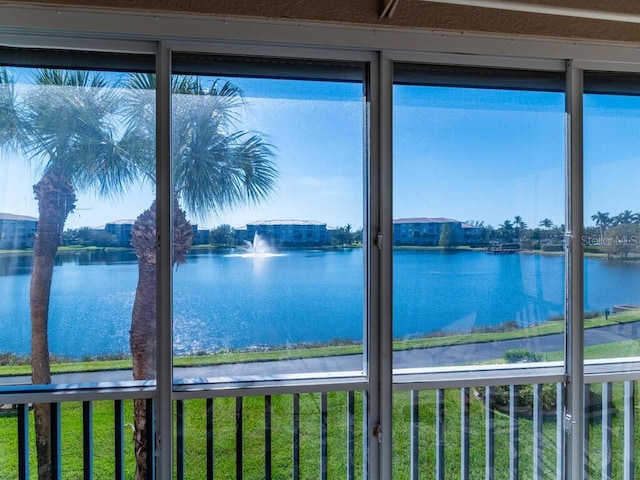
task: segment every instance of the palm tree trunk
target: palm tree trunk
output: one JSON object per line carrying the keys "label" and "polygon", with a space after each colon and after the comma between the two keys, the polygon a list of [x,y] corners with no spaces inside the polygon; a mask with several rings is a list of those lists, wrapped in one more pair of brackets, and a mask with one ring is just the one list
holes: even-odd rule
{"label": "palm tree trunk", "polygon": [[[51,384],[48,336],[48,321],[51,285],[55,258],[60,241],[60,236],[68,214],[74,209],[76,199],[73,187],[60,173],[52,169],[47,171],[39,183],[34,186],[34,193],[38,201],[39,217],[36,237],[34,241],[33,264],[30,291],[30,302],[32,335],[31,350],[32,384]],[[49,404],[35,404],[34,411],[38,472],[38,479],[43,480],[51,478],[51,428]]]}
{"label": "palm tree trunk", "polygon": [[[130,345],[133,363],[133,376],[135,380],[149,380],[155,378],[156,353],[156,205],[154,201],[150,208],[138,217],[133,227],[131,244],[135,249],[138,261],[139,275],[133,309],[130,336]],[[148,418],[146,399],[135,399],[134,404],[134,431],[136,466],[135,480],[143,480],[147,478],[148,443],[147,422]],[[174,252],[173,263],[184,263],[186,254],[190,249],[192,241],[192,229],[184,213],[180,208],[174,196]]]}
{"label": "palm tree trunk", "polygon": [[[138,262],[139,275],[132,315],[132,320],[130,334],[130,346],[133,363],[133,376],[135,380],[146,380],[155,378],[155,355],[156,289],[156,276],[155,272],[156,258],[156,228],[155,201],[151,208],[138,217],[132,229],[132,244],[136,251]],[[143,480],[147,478],[147,454],[148,450],[147,439],[147,415],[145,399],[134,399],[134,436],[136,465],[135,480]]]}

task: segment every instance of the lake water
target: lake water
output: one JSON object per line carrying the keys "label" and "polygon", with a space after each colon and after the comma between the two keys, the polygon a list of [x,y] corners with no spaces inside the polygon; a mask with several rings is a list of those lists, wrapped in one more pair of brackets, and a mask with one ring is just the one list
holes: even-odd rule
{"label": "lake water", "polygon": [[[174,347],[177,354],[226,349],[323,342],[339,339],[362,340],[364,328],[364,278],[362,249],[340,251],[291,250],[267,258],[249,258],[234,254],[197,251],[174,273]],[[491,255],[480,252],[454,252],[397,250],[394,255],[394,336],[406,338],[436,331],[463,331],[515,320],[522,328],[562,315],[564,292],[564,257],[519,254]],[[129,328],[137,278],[137,265],[131,252],[84,252],[59,256],[54,272],[49,330],[51,353],[78,358],[91,355],[129,352]],[[30,257],[2,257],[0,261],[0,351],[28,354],[30,341],[29,299]],[[585,263],[585,310],[603,310],[618,304],[640,304],[640,264],[588,259]]]}

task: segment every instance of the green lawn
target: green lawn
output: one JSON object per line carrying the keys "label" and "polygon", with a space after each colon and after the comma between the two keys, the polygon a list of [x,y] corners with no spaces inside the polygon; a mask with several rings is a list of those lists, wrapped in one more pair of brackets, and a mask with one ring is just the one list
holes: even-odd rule
{"label": "green lawn", "polygon": [[[293,477],[293,395],[274,395],[272,399],[272,478],[287,480]],[[235,478],[236,464],[236,398],[216,398],[214,402],[214,466],[217,479]],[[248,479],[263,479],[265,466],[264,419],[264,397],[246,397],[243,402],[243,476]],[[318,479],[320,470],[321,394],[300,394],[300,479]],[[206,465],[206,400],[187,400],[185,404],[185,479],[205,479]],[[328,479],[346,478],[347,458],[347,394],[343,392],[328,393]],[[82,406],[80,402],[64,402],[62,406],[62,479],[82,479]],[[114,434],[113,403],[109,401],[94,402],[94,478],[114,478]],[[411,411],[410,392],[395,392],[393,399],[393,458],[394,480],[410,479],[410,459]],[[436,436],[435,391],[421,391],[419,395],[419,478],[431,478],[435,469]],[[461,396],[459,389],[446,389],[445,394],[445,478],[460,478]],[[470,389],[469,437],[470,445],[470,479],[484,479],[485,457],[485,406],[474,389]],[[16,479],[17,465],[17,419],[15,411],[4,411],[0,416],[0,480]],[[509,417],[496,410],[494,433],[496,478],[505,478],[509,467]],[[613,478],[621,478],[622,467],[623,385],[617,382],[614,386],[613,453]],[[520,479],[532,478],[533,446],[532,419],[525,415],[519,419],[520,445],[519,455]],[[555,444],[556,432],[555,415],[546,416],[543,425],[543,443],[542,462],[545,478],[553,478],[556,458]],[[589,419],[589,468],[592,475],[597,475],[601,465],[600,453],[601,425],[597,414]],[[355,478],[362,478],[363,460],[362,437],[363,395],[359,391],[355,395]],[[125,434],[125,464],[126,478],[132,478],[134,466],[132,435],[127,424]],[[131,402],[127,401],[125,413],[125,424],[132,418]],[[33,428],[31,424],[31,461],[35,463],[35,452],[33,448]],[[35,466],[32,462],[30,477],[36,479]],[[636,418],[636,431],[640,431],[640,418]],[[601,390],[598,384],[591,389],[597,394]]]}

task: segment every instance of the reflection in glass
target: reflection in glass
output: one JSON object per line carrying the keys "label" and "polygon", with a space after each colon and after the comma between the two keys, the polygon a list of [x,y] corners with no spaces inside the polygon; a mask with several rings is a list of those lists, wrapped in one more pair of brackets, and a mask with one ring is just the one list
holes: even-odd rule
{"label": "reflection in glass", "polygon": [[640,353],[637,342],[640,330],[640,284],[638,280],[640,252],[640,224],[634,172],[638,171],[640,144],[637,131],[640,126],[640,92],[633,86],[638,83],[635,75],[587,73],[585,80],[584,113],[585,146],[584,151],[585,190],[584,197],[585,230],[583,240],[585,255],[584,264],[585,360],[625,357],[637,357]]}
{"label": "reflection in glass", "polygon": [[[0,292],[5,300],[0,308],[0,383],[4,385],[57,383],[72,386],[107,381],[132,380],[131,367],[133,362],[133,380],[155,379],[155,338],[151,335],[143,339],[148,368],[141,375],[131,358],[140,342],[133,335],[140,295],[135,294],[137,277],[136,259],[131,253],[133,219],[140,213],[138,205],[151,198],[155,175],[153,87],[138,96],[132,93],[134,75],[116,72],[4,67],[0,69],[0,146],[5,154],[0,165],[2,184],[0,202],[0,245],[4,264],[0,278]],[[33,404],[38,471],[49,472],[53,469],[51,405]],[[136,399],[135,420],[136,438],[145,439],[136,445],[139,478],[146,478],[146,401]],[[146,298],[155,305],[155,278]],[[136,251],[141,274],[146,271],[143,255]],[[95,362],[91,369],[100,373],[86,373],[84,362]],[[148,321],[155,327],[155,312],[146,312]],[[64,362],[69,373],[54,375]],[[140,111],[141,99],[151,107]],[[113,249],[128,251],[114,253]]]}
{"label": "reflection in glass", "polygon": [[[4,300],[0,305],[0,383],[8,385],[30,383],[92,383],[98,381],[132,381],[129,333],[137,274],[137,259],[131,247],[131,227],[141,211],[139,205],[153,198],[155,160],[153,151],[155,126],[144,136],[134,136],[131,92],[128,83],[134,74],[45,68],[0,67],[0,146],[3,152],[0,168],[0,294]],[[95,370],[111,370],[114,366],[100,363],[107,359],[121,359],[119,371],[88,375],[73,367],[79,360],[95,362]],[[63,376],[55,374],[60,363],[69,363]],[[150,89],[145,95],[153,102],[156,94]]]}
{"label": "reflection in glass", "polygon": [[359,81],[319,81],[301,66],[301,79],[289,79],[290,72],[270,65],[263,78],[174,75],[173,116],[174,151],[173,155],[176,196],[194,234],[185,245],[185,262],[174,274],[174,376],[179,382],[220,381],[363,373],[364,279],[362,239],[363,211],[363,101],[362,66],[355,67]]}
{"label": "reflection in glass", "polygon": [[484,70],[480,73],[436,67],[418,77],[407,67],[399,67],[394,93],[394,288],[394,365],[395,369],[481,363],[513,363],[561,359],[564,346],[564,259],[563,255],[564,183],[564,96],[552,81],[549,85],[541,81],[534,92],[526,86],[526,71],[514,80],[511,72]]}

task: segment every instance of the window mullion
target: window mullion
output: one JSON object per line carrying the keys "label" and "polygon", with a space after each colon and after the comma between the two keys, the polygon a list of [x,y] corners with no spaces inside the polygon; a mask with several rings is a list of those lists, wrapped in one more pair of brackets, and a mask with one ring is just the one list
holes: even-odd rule
{"label": "window mullion", "polygon": [[156,428],[156,437],[157,479],[168,479],[172,478],[172,385],[173,381],[172,366],[172,283],[173,227],[172,223],[173,195],[173,184],[171,162],[171,51],[159,43],[157,62],[156,96],[157,100],[156,127],[157,131],[156,147],[157,163],[157,221],[158,243],[156,272],[157,284],[157,345],[156,349],[157,381],[157,398],[155,414]]}
{"label": "window mullion", "polygon": [[393,251],[392,168],[392,115],[393,61],[383,54],[380,58],[379,67],[379,108],[377,122],[379,126],[379,135],[378,144],[380,171],[378,187],[380,196],[379,227],[378,247],[380,254],[379,328],[377,341],[379,350],[378,365],[379,382],[370,384],[379,386],[379,426],[382,431],[378,432],[379,478],[392,478],[392,418],[393,396],[393,303],[392,299],[393,283]]}
{"label": "window mullion", "polygon": [[570,60],[567,67],[566,103],[567,123],[566,224],[566,255],[565,270],[566,292],[565,312],[566,324],[566,371],[568,379],[567,384],[565,429],[566,453],[565,478],[580,479],[584,476],[584,387],[584,311],[584,268],[582,238],[583,234],[583,94],[582,70],[575,67]]}

